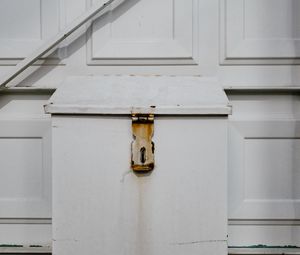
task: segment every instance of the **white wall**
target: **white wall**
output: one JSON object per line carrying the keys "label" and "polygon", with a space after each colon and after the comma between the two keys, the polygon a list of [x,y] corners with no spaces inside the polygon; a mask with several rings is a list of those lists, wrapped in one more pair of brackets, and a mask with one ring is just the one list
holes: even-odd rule
{"label": "white wall", "polygon": [[300,162],[299,151],[300,147],[299,118],[299,95],[287,93],[256,94],[257,93],[230,93],[229,97],[233,107],[233,114],[230,118],[228,157],[229,156],[229,241],[231,246],[245,246],[263,244],[271,246],[300,245],[299,223],[300,215],[300,206],[299,202],[300,194],[299,184],[300,178],[299,166]]}
{"label": "white wall", "polygon": [[[229,173],[230,222],[229,233],[230,245],[281,244],[300,244],[299,235],[299,156],[299,98],[297,90],[300,83],[300,69],[299,18],[300,0],[128,0],[123,6],[88,25],[86,33],[80,32],[70,41],[61,44],[60,50],[47,59],[46,65],[41,66],[19,85],[23,86],[46,87],[57,87],[67,75],[132,74],[152,74],[216,76],[227,90],[233,106],[233,114],[230,120]],[[10,161],[5,157],[4,164],[8,166],[4,176],[15,181],[15,186],[24,185],[29,188],[32,180],[37,185],[25,190],[25,203],[17,197],[22,193],[22,189],[13,189],[7,184],[1,187],[0,203],[1,207],[0,217],[49,218],[50,215],[46,205],[37,204],[39,209],[35,211],[27,200],[40,192],[42,179],[36,179],[48,166],[43,166],[41,139],[25,137],[44,137],[45,119],[35,124],[32,120],[32,115],[36,116],[35,110],[39,109],[38,116],[42,117],[41,106],[47,98],[41,100],[24,100],[31,105],[30,112],[23,112],[23,100],[16,100],[21,107],[13,106],[12,112],[6,112],[6,104],[1,104],[0,117],[3,124],[0,132],[0,151],[2,156],[15,153],[15,164],[9,167]],[[92,4],[92,0],[29,0],[25,2],[21,0],[0,0],[0,76],[6,72],[21,59],[79,15]],[[21,117],[25,118],[14,130],[11,122]],[[46,229],[43,241],[50,236],[47,225],[43,225]],[[5,198],[12,198],[16,201],[8,205]],[[26,149],[26,164],[21,146]],[[8,100],[6,94],[0,102]],[[16,181],[23,173],[24,179]]]}
{"label": "white wall", "polygon": [[[168,0],[161,1],[146,0],[129,0],[115,11],[89,25],[87,34],[79,33],[68,47],[63,42],[58,54],[54,54],[48,61],[48,65],[42,67],[21,84],[26,85],[56,87],[67,75],[114,74],[158,74],[218,76],[224,86],[298,86],[300,77],[298,62],[300,46],[297,39],[299,32],[297,16],[300,4],[298,0]],[[11,66],[16,63],[47,38],[73,20],[92,4],[90,0],[28,0],[25,5],[23,0],[1,0],[0,45],[0,74],[5,73]]]}
{"label": "white wall", "polygon": [[49,92],[41,92],[34,94],[22,91],[18,91],[14,93],[2,92],[0,96],[0,151],[1,157],[0,200],[0,244],[47,245],[51,243],[51,121],[50,116],[44,115],[42,107],[50,97]]}

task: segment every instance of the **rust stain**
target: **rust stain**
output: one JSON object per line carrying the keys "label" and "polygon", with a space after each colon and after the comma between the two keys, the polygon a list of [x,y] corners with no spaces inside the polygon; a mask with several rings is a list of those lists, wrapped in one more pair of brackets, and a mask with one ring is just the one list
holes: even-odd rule
{"label": "rust stain", "polygon": [[154,170],[154,143],[152,142],[152,138],[154,131],[154,114],[140,114],[132,114],[132,129],[134,140],[132,143],[132,149],[131,166],[134,171],[143,172],[148,172]]}

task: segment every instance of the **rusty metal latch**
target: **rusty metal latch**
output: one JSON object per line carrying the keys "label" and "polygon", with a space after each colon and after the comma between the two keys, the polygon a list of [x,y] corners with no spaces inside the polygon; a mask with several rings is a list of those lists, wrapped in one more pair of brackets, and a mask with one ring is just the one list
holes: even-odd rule
{"label": "rusty metal latch", "polygon": [[154,114],[132,114],[132,129],[134,140],[132,143],[132,152],[131,163],[133,171],[142,172],[146,172],[154,170],[154,144],[152,138],[154,131]]}

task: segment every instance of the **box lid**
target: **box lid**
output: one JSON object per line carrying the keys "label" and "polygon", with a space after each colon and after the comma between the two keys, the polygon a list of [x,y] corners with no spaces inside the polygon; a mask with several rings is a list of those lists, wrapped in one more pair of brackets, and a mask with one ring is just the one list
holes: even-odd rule
{"label": "box lid", "polygon": [[53,114],[121,114],[127,115],[134,113],[152,113],[156,115],[228,115],[231,111],[227,97],[223,89],[215,79],[209,78],[194,77],[164,76],[81,76],[74,76],[66,79],[63,83],[56,91],[45,106],[45,112]]}

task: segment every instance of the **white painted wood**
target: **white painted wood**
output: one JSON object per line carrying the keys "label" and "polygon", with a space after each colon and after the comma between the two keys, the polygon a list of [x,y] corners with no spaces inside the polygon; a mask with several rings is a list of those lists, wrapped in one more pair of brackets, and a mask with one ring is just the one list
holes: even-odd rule
{"label": "white painted wood", "polygon": [[297,130],[298,122],[286,121],[232,121],[229,136],[230,141],[229,154],[229,178],[230,182],[229,189],[229,218],[234,219],[298,219],[300,216],[299,212],[300,206],[299,201],[300,193],[298,189],[298,181],[300,178],[298,173],[299,157],[299,141],[300,135]]}
{"label": "white painted wood", "polygon": [[[103,4],[96,4],[73,22],[57,34],[52,38],[47,41],[23,60],[16,65],[5,77],[1,77],[0,82],[0,88],[5,88],[15,86],[15,84],[9,86],[9,82],[11,81],[33,64],[37,60],[41,57],[50,52],[61,42],[72,34],[78,29],[93,18],[100,13],[101,16],[107,11],[109,6],[112,8],[117,6],[125,0],[109,0]],[[111,6],[114,2],[115,6]]]}
{"label": "white painted wood", "polygon": [[80,254],[84,253],[95,254],[142,254],[146,255],[159,254],[227,254],[227,246],[226,157],[227,124],[226,118],[166,117],[156,117],[155,122],[155,134],[153,139],[156,145],[155,155],[156,159],[156,166],[152,174],[139,176],[134,174],[130,168],[130,144],[132,140],[130,117],[78,116],[61,116],[53,115],[53,122],[53,208],[53,254]]}
{"label": "white painted wood", "polygon": [[87,77],[75,77],[68,78],[65,82],[63,86],[56,91],[49,102],[46,106],[46,112],[51,113],[94,114],[129,114],[137,112],[141,112],[159,114],[185,114],[189,115],[196,114],[202,114],[225,115],[230,113],[230,109],[227,98],[223,90],[214,79],[207,79],[196,77],[142,77],[121,76]]}
{"label": "white painted wood", "polygon": [[[220,60],[219,55],[219,46],[225,45],[219,41],[219,29],[223,27],[219,23],[219,10],[222,15],[224,9],[219,9],[219,0],[198,0],[199,9],[194,8],[193,15],[197,21],[193,24],[195,47],[192,54],[199,57],[193,58],[199,65],[172,65],[172,59],[165,62],[171,65],[155,65],[155,60],[140,58],[141,59],[119,60],[119,66],[114,66],[116,61],[107,61],[107,65],[96,66],[92,65],[87,65],[87,59],[90,59],[88,52],[89,44],[86,45],[86,39],[85,35],[80,36],[69,44],[60,45],[62,54],[60,56],[63,60],[64,66],[44,66],[40,68],[26,79],[17,83],[20,86],[51,87],[58,87],[65,78],[70,75],[92,75],[115,74],[147,74],[192,75],[217,76],[222,84],[227,87],[232,86],[255,86],[270,87],[297,86],[300,84],[300,70],[298,65],[293,65],[298,61],[293,59],[282,59],[278,60],[276,57],[277,52],[273,47],[269,47],[275,54],[269,59],[255,59],[252,61],[263,61],[258,63],[243,59],[237,60],[239,65],[223,65],[219,66]],[[60,4],[61,21],[70,23],[77,17],[85,12],[86,4],[85,0],[66,0]],[[253,5],[258,6],[266,3],[270,4],[268,19],[273,19],[281,4],[276,1],[274,3],[267,0],[263,0],[262,3],[254,0]],[[288,27],[290,21],[288,16],[286,22],[283,14],[276,22],[280,28],[279,32],[283,35],[286,33],[283,26]],[[250,30],[260,36],[265,36],[256,27],[255,19],[250,18]],[[144,9],[143,5],[151,5],[150,1],[140,0],[131,8]],[[133,20],[135,13],[131,13],[129,8],[127,12],[123,15],[125,20]],[[0,75],[4,75],[10,68],[1,66],[0,71]],[[93,38],[100,37],[99,33],[103,29],[95,29]],[[127,34],[134,37],[134,25]],[[287,10],[292,0],[284,1],[287,6],[282,9]],[[268,31],[275,32],[270,28],[266,33],[269,37],[273,36]],[[106,18],[107,20],[112,14],[107,13]],[[295,34],[295,38],[291,38],[292,41],[298,41]],[[289,65],[275,65],[280,62]],[[292,48],[286,45],[281,49]],[[289,64],[284,61],[291,61],[294,63]],[[102,48],[96,44],[94,48]],[[127,61],[131,65],[123,65]],[[267,65],[260,65],[267,62],[270,63]],[[150,23],[147,18],[145,24]],[[95,24],[101,22],[98,19]],[[297,51],[295,51],[295,57],[297,57]],[[169,24],[172,22],[166,22],[164,24]],[[183,38],[190,38],[184,35]],[[120,23],[117,19],[115,23]],[[283,38],[278,38],[279,42]],[[154,34],[152,39],[155,40]],[[222,34],[220,38],[224,38]],[[140,54],[135,52],[132,54]],[[149,62],[153,64],[149,66]]]}
{"label": "white painted wood", "polygon": [[[43,105],[48,99],[51,92],[43,90],[23,89],[18,88],[2,91],[0,95],[0,148],[1,152],[0,205],[0,244],[37,245],[50,245],[52,232],[51,221],[51,139],[50,135],[51,129],[51,120],[43,111]],[[14,252],[9,249],[4,252]],[[0,249],[2,253],[5,249]]]}
{"label": "white painted wood", "polygon": [[18,253],[25,254],[50,254],[51,252],[51,248],[50,246],[46,247],[48,246],[44,247],[8,247],[0,247],[0,255],[1,253],[6,254],[20,254]]}
{"label": "white painted wood", "polygon": [[287,246],[285,245],[299,246],[300,242],[300,227],[291,225],[290,226],[284,225],[286,226],[274,225],[276,226],[269,225],[265,226],[261,225],[257,226],[258,225],[254,225],[240,226],[236,225],[234,226],[230,226],[228,234],[229,236],[229,246],[240,246],[240,247],[264,244],[268,246]]}
{"label": "white painted wood", "polygon": [[14,65],[29,54],[36,48],[38,47],[50,37],[58,33],[60,24],[58,2],[57,0],[30,0],[26,1],[18,0],[1,0],[0,5],[0,65]]}
{"label": "white painted wood", "polygon": [[299,119],[299,96],[293,92],[284,91],[283,90],[281,94],[279,87],[277,91],[266,93],[266,90],[262,91],[262,90],[254,92],[249,91],[246,93],[241,92],[236,94],[229,95],[229,100],[232,107],[232,113],[233,113],[230,117],[231,120],[238,120],[236,121],[245,120],[247,121],[256,120],[264,121],[269,120],[291,120],[291,121]]}
{"label": "white painted wood", "polygon": [[[299,136],[298,130],[299,120],[299,96],[296,90],[270,89],[259,90],[255,89],[240,89],[234,90],[227,90],[233,111],[230,117],[229,132],[229,146],[228,151],[229,177],[229,246],[248,246],[262,244],[272,246],[299,245],[299,193],[298,158]],[[252,254],[253,250],[249,250],[247,254]]]}
{"label": "white painted wood", "polygon": [[[80,115],[68,114],[60,115],[52,114],[53,128],[53,254],[80,254],[84,253],[119,254],[167,255],[172,254],[227,254],[227,162],[226,158],[227,140],[227,116],[188,116],[180,114],[164,117],[155,115],[154,134],[153,140],[155,144],[155,167],[153,172],[146,174],[136,174],[130,169],[131,157],[130,145],[132,141],[131,121],[130,112],[125,116],[115,115],[107,116],[91,114],[90,108],[85,108],[85,114],[81,110]],[[53,104],[71,105],[75,102],[83,108],[90,104],[112,107],[118,103],[122,106],[147,106],[151,103],[158,108],[165,105],[173,107],[177,103],[183,107],[189,104],[199,107],[218,102],[227,103],[227,99],[222,89],[213,83],[193,77],[110,77],[78,78],[74,77],[65,83],[50,100]]]}
{"label": "white painted wood", "polygon": [[261,248],[263,249],[257,248],[229,248],[229,254],[239,254],[237,255],[250,254],[252,255],[259,254],[257,255],[266,254],[274,255],[281,254],[289,255],[300,254],[300,250],[296,248],[292,249],[294,248],[288,249],[290,248]]}
{"label": "white painted wood", "polygon": [[247,219],[241,219],[243,220],[237,219],[229,219],[228,221],[228,225],[231,226],[246,226],[250,225],[259,226],[300,226],[300,221],[299,219],[289,220],[285,219],[281,220],[275,219],[276,220],[268,219],[264,220],[260,219],[259,220]]}
{"label": "white painted wood", "polygon": [[244,65],[220,65],[218,69],[219,71],[218,76],[221,83],[224,87],[289,87],[291,86],[295,87],[299,87],[300,81],[300,65],[276,65],[276,59],[274,64],[270,63],[269,65],[258,65],[254,64]]}
{"label": "white painted wood", "polygon": [[51,139],[50,136],[49,120],[29,121],[0,120],[0,140],[1,164],[2,172],[0,184],[0,206],[1,204],[0,218],[11,218],[25,217],[42,218],[51,217],[51,158],[50,154],[51,150],[50,143]]}
{"label": "white painted wood", "polygon": [[[195,65],[197,61],[198,25],[198,1],[192,0],[184,1],[180,0],[150,1],[137,1],[126,2],[122,7],[103,18],[94,21],[87,35],[89,40],[87,45],[88,65],[187,65]],[[90,4],[96,1],[88,1]],[[155,19],[153,19],[153,13],[155,13]]]}
{"label": "white painted wood", "polygon": [[24,224],[33,225],[31,224],[37,225],[35,224],[42,225],[51,225],[52,221],[51,222],[51,218],[0,218],[0,224],[4,224],[9,225],[7,224],[12,224],[16,225],[17,224],[21,224],[26,225]]}
{"label": "white painted wood", "polygon": [[297,26],[298,21],[297,14],[300,9],[300,2],[296,0],[221,0],[221,23],[222,35],[221,42],[222,46],[221,51],[221,62],[224,64],[278,64],[299,64],[299,49],[300,51],[299,36],[300,32]]}
{"label": "white painted wood", "polygon": [[[1,244],[14,245],[12,244],[19,245],[23,245],[27,247],[27,251],[30,251],[27,246],[33,245],[39,245],[51,247],[52,233],[52,226],[49,224],[0,224],[0,236]],[[13,253],[12,249],[5,249],[0,247],[0,252],[9,252]],[[24,248],[20,249],[19,247],[18,251],[23,251],[24,253]],[[13,252],[16,253],[16,250]],[[48,250],[49,252],[49,247]]]}
{"label": "white painted wood", "polygon": [[0,93],[0,120],[7,120],[40,120],[45,119],[49,121],[50,116],[45,114],[43,109],[43,105],[45,105],[53,92],[46,90],[42,90],[36,94],[36,89],[22,89],[18,88],[13,90],[9,89]]}
{"label": "white painted wood", "polygon": [[[139,74],[198,75],[217,76],[224,87],[236,88],[262,88],[265,95],[252,95],[259,92],[249,91],[240,95],[229,96],[233,108],[233,115],[229,118],[238,122],[246,121],[248,126],[245,130],[253,128],[258,121],[261,128],[255,128],[252,139],[245,138],[243,130],[240,134],[234,134],[233,142],[238,144],[246,139],[247,164],[238,168],[250,172],[255,167],[252,178],[247,178],[247,195],[254,192],[261,202],[250,209],[251,216],[256,215],[258,220],[254,222],[245,215],[240,216],[240,224],[236,224],[233,232],[230,227],[229,244],[244,244],[249,245],[262,243],[283,244],[293,244],[298,234],[295,230],[297,210],[293,214],[295,199],[290,200],[291,192],[287,186],[291,181],[292,166],[288,151],[292,144],[298,144],[298,140],[292,130],[298,126],[295,121],[299,118],[299,97],[295,95],[279,95],[275,93],[266,94],[266,87],[281,91],[285,87],[298,86],[300,81],[300,69],[298,65],[298,43],[297,12],[298,0],[250,0],[244,1],[228,0],[228,9],[224,8],[225,1],[213,0],[199,0],[195,1],[199,8],[190,9],[191,1],[186,1],[186,8],[179,9],[174,18],[173,24],[177,25],[179,32],[183,33],[177,48],[169,45],[179,40],[172,40],[169,32],[172,25],[170,18],[171,1],[161,1],[162,8],[157,11],[157,20],[147,16],[141,21],[144,29],[139,33],[137,18],[156,5],[156,1],[139,0],[130,6],[126,5],[120,10],[127,10],[116,20],[116,13],[107,13],[104,19],[97,19],[87,37],[82,36],[73,42],[59,45],[64,48],[62,54],[65,66],[44,66],[20,83],[21,86],[47,87],[59,87],[64,79],[70,75]],[[42,34],[57,27],[56,11],[52,12],[56,1],[41,0],[49,6],[40,12],[35,0],[22,1],[18,0],[10,0],[9,4],[12,11],[7,7],[3,12],[0,33],[0,41],[9,41],[0,47],[5,55],[24,57],[27,50],[35,44],[31,41],[38,37],[37,23],[32,22],[40,16],[48,19],[41,22]],[[0,97],[0,119],[5,120],[22,120],[46,118],[41,107],[46,101],[47,97],[37,99],[23,95],[19,91],[19,96],[6,95]],[[87,0],[60,0],[60,20],[69,24],[85,12]],[[23,230],[22,225],[18,229],[15,225],[11,237],[18,236],[20,241],[38,236],[40,229],[33,233]],[[235,167],[241,160],[243,146],[234,146],[234,152],[229,163]],[[281,187],[271,187],[269,193],[262,187],[268,176],[275,183],[281,179],[285,181]],[[277,226],[270,228],[269,217],[271,213],[275,218],[279,215],[286,217],[292,222],[287,228],[282,228],[286,221],[273,219]],[[23,7],[21,13],[27,17],[26,22],[20,23],[17,6],[18,1]],[[244,189],[237,180],[231,192],[236,193]],[[16,64],[16,59],[0,59],[0,64]],[[253,179],[264,173],[256,191]],[[273,213],[268,212],[274,207],[273,201],[284,196],[284,202],[279,200]],[[7,228],[1,227],[4,238],[9,233],[10,223]],[[287,175],[278,167],[285,161]],[[244,24],[246,38],[242,39],[240,31]],[[6,74],[8,67],[1,66],[0,74]],[[278,165],[273,162],[270,152],[277,157]],[[108,44],[102,46],[102,39],[113,40]],[[131,59],[120,59],[129,51]],[[192,60],[199,65],[184,65]],[[162,44],[164,37],[173,41]],[[9,20],[11,30],[4,30]],[[147,40],[151,41],[149,48],[145,49]],[[152,33],[151,26],[159,27]],[[278,122],[282,128],[273,128]],[[112,28],[111,34],[103,32],[109,31],[108,26]],[[192,37],[190,28],[191,21],[193,26]],[[189,59],[179,59],[185,54]],[[169,59],[162,58],[167,52]],[[140,51],[132,49],[131,43]],[[260,218],[265,215],[266,219],[261,222]],[[266,198],[273,203],[270,207]],[[156,58],[146,58],[147,54]],[[252,228],[244,228],[246,223]],[[112,24],[101,27],[103,23]],[[246,8],[240,8],[245,2]],[[115,52],[116,46],[121,50]],[[192,41],[192,56],[190,45]],[[172,54],[178,58],[172,59]],[[69,107],[69,113],[74,111]],[[134,24],[127,27],[127,23]],[[219,28],[221,33],[219,42]],[[260,215],[259,210],[265,213]],[[266,128],[265,122],[269,123]]]}

